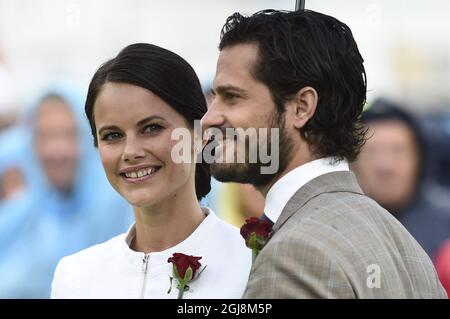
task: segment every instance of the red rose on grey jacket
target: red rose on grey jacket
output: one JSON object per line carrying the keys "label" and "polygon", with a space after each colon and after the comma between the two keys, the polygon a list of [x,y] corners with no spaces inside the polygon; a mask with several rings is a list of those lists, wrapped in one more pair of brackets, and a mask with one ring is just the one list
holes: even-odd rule
{"label": "red rose on grey jacket", "polygon": [[[240,234],[245,238],[246,244],[249,248],[256,248],[260,249],[263,247],[250,247],[254,244],[250,240],[252,233],[254,233],[256,237],[260,237],[261,239],[266,240],[269,236],[272,229],[272,225],[267,221],[261,220],[255,217],[250,218],[246,219],[246,223],[242,226],[240,230]],[[259,245],[259,240],[255,244]]]}

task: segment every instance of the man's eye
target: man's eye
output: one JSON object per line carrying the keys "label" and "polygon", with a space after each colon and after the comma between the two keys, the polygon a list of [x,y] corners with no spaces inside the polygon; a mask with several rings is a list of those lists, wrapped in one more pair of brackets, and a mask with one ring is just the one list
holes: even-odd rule
{"label": "man's eye", "polygon": [[108,133],[104,135],[103,134],[102,140],[106,141],[110,141],[118,139],[122,137],[122,135],[120,133],[116,132],[110,132],[112,133]]}
{"label": "man's eye", "polygon": [[147,125],[144,129],[144,133],[150,133],[150,134],[158,132],[164,128],[160,125],[156,124],[150,124],[152,125]]}
{"label": "man's eye", "polygon": [[225,101],[226,100],[232,100],[238,98],[239,96],[233,93],[230,93],[228,92],[224,94]]}

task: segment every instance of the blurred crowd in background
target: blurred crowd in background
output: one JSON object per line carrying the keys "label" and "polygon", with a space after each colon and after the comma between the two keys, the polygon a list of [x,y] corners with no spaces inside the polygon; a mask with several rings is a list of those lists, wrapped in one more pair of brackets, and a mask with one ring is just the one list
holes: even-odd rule
{"label": "blurred crowd in background", "polygon": [[[128,44],[135,42],[152,42],[176,51],[194,65],[202,81],[207,99],[214,71],[220,29],[227,16],[235,11],[250,13],[266,8],[293,9],[295,1],[220,1],[214,6],[203,0],[187,5],[182,1],[150,2],[99,1],[89,16],[85,1],[60,1],[66,5],[58,14],[64,16],[64,28],[43,42],[31,41],[37,51],[30,51],[30,42],[19,44],[21,26],[11,25],[13,20],[21,15],[20,7],[29,6],[22,1],[0,0],[0,21],[9,21],[7,25],[0,22],[0,298],[49,298],[51,281],[56,263],[64,256],[108,239],[127,230],[133,220],[132,208],[111,188],[106,179],[84,115],[84,101],[90,77],[98,66]],[[439,20],[443,7],[450,9],[450,3],[443,1],[429,1],[426,8],[418,8],[420,1],[399,1],[392,9],[388,1],[371,1],[362,6],[359,1],[349,1],[345,10],[335,1],[307,1],[305,7],[330,14],[350,24],[365,60],[369,86],[367,106],[362,118],[368,138],[357,161],[351,167],[365,193],[387,209],[403,224],[433,260],[443,285],[450,295],[450,42],[450,23]],[[202,204],[209,206],[222,218],[239,227],[247,217],[262,215],[265,200],[252,186],[230,183],[224,184],[213,180],[211,192]],[[104,38],[99,31],[94,42],[104,42],[103,47],[74,47],[68,42],[90,33],[89,27],[82,27],[97,12],[111,27],[122,29],[114,43],[114,37]],[[183,25],[170,18],[166,31],[161,25],[165,18],[184,14],[205,21],[207,28],[200,22],[197,30],[191,26],[182,32]],[[134,26],[120,24],[115,20],[128,21],[142,6],[150,16],[158,16],[158,26],[150,19],[144,28],[141,13]],[[412,30],[408,16],[409,9],[412,17],[426,15],[428,24]],[[51,8],[53,1],[35,1],[34,9]],[[388,18],[396,15],[397,29],[386,31],[387,26],[395,24]],[[206,29],[204,39],[195,34]],[[137,37],[136,34],[153,34],[148,37]],[[72,35],[77,24],[79,34]],[[12,33],[16,27],[19,37]],[[48,29],[55,27],[47,22]]]}

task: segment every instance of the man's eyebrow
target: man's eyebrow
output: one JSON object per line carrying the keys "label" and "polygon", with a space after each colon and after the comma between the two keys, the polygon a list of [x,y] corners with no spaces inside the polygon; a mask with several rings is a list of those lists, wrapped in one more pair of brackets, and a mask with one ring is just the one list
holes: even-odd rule
{"label": "man's eyebrow", "polygon": [[223,93],[228,91],[232,91],[244,94],[248,91],[232,85],[222,85],[224,86],[219,86],[214,89],[216,90],[212,89],[212,94],[223,94]]}

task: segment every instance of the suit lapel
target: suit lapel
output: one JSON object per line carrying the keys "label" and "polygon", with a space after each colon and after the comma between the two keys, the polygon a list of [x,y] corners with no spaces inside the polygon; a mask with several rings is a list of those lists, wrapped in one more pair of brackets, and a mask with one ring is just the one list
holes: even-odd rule
{"label": "suit lapel", "polygon": [[350,192],[360,194],[364,194],[357,182],[356,178],[352,172],[348,171],[341,171],[324,174],[310,181],[300,188],[296,192],[290,199],[282,211],[280,216],[273,227],[273,232],[278,231],[289,218],[309,201],[320,194],[334,192]]}

